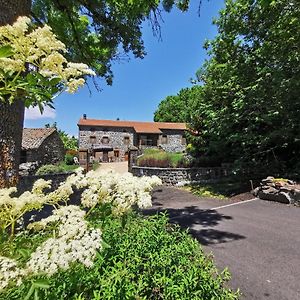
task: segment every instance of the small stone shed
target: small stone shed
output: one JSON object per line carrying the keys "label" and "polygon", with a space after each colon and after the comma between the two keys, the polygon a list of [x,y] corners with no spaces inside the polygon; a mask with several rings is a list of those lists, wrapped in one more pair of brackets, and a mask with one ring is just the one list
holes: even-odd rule
{"label": "small stone shed", "polygon": [[64,159],[65,151],[63,143],[56,129],[54,128],[24,128],[23,131],[22,143],[21,156],[20,163],[37,162],[38,165],[51,164],[55,163]]}

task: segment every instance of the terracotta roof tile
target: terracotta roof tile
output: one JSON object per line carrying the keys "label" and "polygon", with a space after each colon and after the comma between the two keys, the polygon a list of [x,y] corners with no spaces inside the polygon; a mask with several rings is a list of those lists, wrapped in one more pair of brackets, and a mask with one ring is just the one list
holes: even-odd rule
{"label": "terracotta roof tile", "polygon": [[187,130],[187,128],[185,123],[181,123],[159,122],[148,122],[126,121],[121,121],[105,120],[89,119],[85,119],[81,118],[78,123],[78,126],[96,126],[119,127],[127,127],[134,128],[134,130],[138,133],[161,133],[161,129]]}
{"label": "terracotta roof tile", "polygon": [[22,145],[22,149],[26,150],[31,149],[35,149],[39,148],[43,141],[54,132],[57,130],[54,128],[24,128],[23,130]]}

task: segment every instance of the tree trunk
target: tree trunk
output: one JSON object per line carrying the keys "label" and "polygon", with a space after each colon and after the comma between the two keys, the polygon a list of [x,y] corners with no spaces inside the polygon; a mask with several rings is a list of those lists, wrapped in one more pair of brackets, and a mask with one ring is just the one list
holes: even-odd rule
{"label": "tree trunk", "polygon": [[30,15],[31,5],[31,0],[0,0],[0,26],[6,25],[8,24],[12,24],[16,21],[19,16],[28,16]]}
{"label": "tree trunk", "polygon": [[[22,139],[22,134],[24,118],[24,103],[22,100],[16,99],[13,104],[4,103],[0,103],[0,188],[15,186],[18,182],[18,178],[20,155]],[[0,0],[0,26],[14,23],[19,16],[30,15],[31,4],[31,0]]]}
{"label": "tree trunk", "polygon": [[20,154],[22,139],[22,135],[24,116],[24,103],[21,99],[13,103],[12,105],[4,103],[0,103],[0,188],[14,186],[18,183],[18,176],[19,168]]}

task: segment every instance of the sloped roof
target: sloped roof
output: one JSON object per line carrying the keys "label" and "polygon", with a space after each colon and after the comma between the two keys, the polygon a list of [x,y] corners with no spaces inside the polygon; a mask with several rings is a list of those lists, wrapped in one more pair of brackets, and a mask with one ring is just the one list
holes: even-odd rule
{"label": "sloped roof", "polygon": [[54,128],[24,128],[23,130],[22,145],[22,149],[26,150],[31,149],[37,149],[42,144],[44,140],[54,132],[57,130]]}
{"label": "sloped roof", "polygon": [[185,123],[181,123],[159,122],[148,122],[126,121],[103,120],[91,119],[85,119],[81,118],[78,123],[78,126],[97,126],[118,127],[122,127],[133,128],[136,132],[137,133],[162,133],[160,129],[186,130],[187,128]]}

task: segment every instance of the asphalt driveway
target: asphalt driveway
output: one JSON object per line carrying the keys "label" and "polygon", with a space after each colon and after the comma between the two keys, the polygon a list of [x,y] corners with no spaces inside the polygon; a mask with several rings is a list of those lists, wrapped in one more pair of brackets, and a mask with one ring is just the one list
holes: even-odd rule
{"label": "asphalt driveway", "polygon": [[171,223],[176,223],[185,228],[190,228],[190,232],[203,246],[207,253],[212,252],[216,263],[219,269],[229,268],[232,278],[229,284],[233,289],[241,288],[242,295],[241,299],[300,300],[300,208],[277,203],[254,199],[249,201],[237,202],[203,198],[199,198],[185,191],[168,187],[158,187],[153,194],[153,208],[144,212],[149,215],[158,211],[168,211]]}

